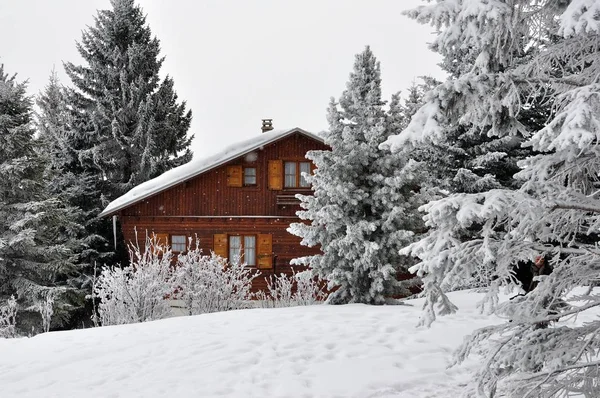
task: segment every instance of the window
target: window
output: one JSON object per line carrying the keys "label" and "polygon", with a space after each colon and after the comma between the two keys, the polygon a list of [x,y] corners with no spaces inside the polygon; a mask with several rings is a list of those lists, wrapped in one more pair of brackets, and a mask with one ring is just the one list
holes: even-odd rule
{"label": "window", "polygon": [[284,164],[284,187],[289,188],[307,188],[311,186],[302,175],[304,173],[310,174],[310,162],[300,162],[286,161]]}
{"label": "window", "polygon": [[250,266],[256,266],[256,237],[253,235],[230,235],[229,238],[229,257],[230,261],[236,261],[242,254],[242,258],[240,260]]}
{"label": "window", "polygon": [[245,167],[243,171],[244,180],[244,184],[245,186],[249,186],[256,185],[256,178],[257,176],[255,167]]}
{"label": "window", "polygon": [[172,251],[177,252],[182,252],[186,251],[187,247],[186,246],[186,236],[182,235],[172,235],[171,238],[171,245]]}
{"label": "window", "polygon": [[213,250],[215,254],[232,262],[242,254],[244,262],[249,265],[255,266],[259,269],[273,269],[273,238],[271,234],[265,234],[245,235],[235,234],[219,233],[213,235]]}

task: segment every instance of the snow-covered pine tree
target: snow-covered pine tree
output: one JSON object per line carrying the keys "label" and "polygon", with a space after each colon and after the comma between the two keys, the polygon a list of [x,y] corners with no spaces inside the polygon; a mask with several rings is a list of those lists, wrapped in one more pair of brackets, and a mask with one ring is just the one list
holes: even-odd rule
{"label": "snow-covered pine tree", "polygon": [[[173,80],[168,76],[161,81],[159,74],[163,59],[160,55],[159,39],[153,37],[142,10],[133,0],[111,0],[112,9],[98,11],[94,25],[87,28],[83,33],[77,48],[84,61],[83,66],[67,62],[64,67],[74,87],[67,92],[67,100],[71,113],[68,151],[73,150],[80,164],[74,174],[87,181],[91,178],[88,188],[78,200],[87,216],[86,228],[96,243],[96,253],[101,254],[111,249],[107,242],[112,240],[111,223],[95,218],[106,204],[135,186],[191,159],[190,143],[193,137],[188,135],[192,114],[186,108],[185,102],[179,102],[174,89]],[[116,260],[128,261],[122,246]],[[96,198],[87,197],[96,191]]]}
{"label": "snow-covered pine tree", "polygon": [[328,113],[330,129],[324,137],[332,151],[311,151],[307,155],[317,166],[314,176],[308,177],[315,195],[300,196],[303,210],[297,215],[311,223],[296,223],[289,228],[290,232],[302,238],[302,245],[321,246],[322,254],[296,259],[295,263],[310,266],[319,277],[329,282],[330,288],[338,287],[328,300],[333,303],[359,302],[379,305],[395,294],[409,294],[409,282],[398,282],[397,273],[406,270],[409,260],[397,252],[411,241],[414,229],[418,228],[420,218],[414,216],[417,205],[414,199],[417,175],[414,163],[407,164],[396,156],[388,156],[377,147],[391,134],[390,130],[400,122],[398,98],[394,100],[390,112],[386,114],[381,96],[380,65],[368,46],[364,51],[356,56],[353,72],[338,105],[332,98]]}
{"label": "snow-covered pine tree", "polygon": [[76,295],[70,283],[78,274],[77,267],[73,264],[71,235],[79,229],[71,217],[75,210],[65,205],[56,197],[48,193],[44,179],[45,160],[37,154],[32,119],[32,101],[26,94],[26,84],[17,82],[16,76],[9,76],[0,65],[0,173],[2,177],[0,181],[0,301],[4,301],[12,295],[16,295],[20,307],[17,328],[31,332],[31,326],[40,325],[40,319],[31,308],[36,302],[45,301],[50,295],[55,299],[54,310],[58,317],[53,320],[56,327],[67,321],[75,307]]}
{"label": "snow-covered pine tree", "polygon": [[92,123],[93,131],[81,131],[77,133],[94,137],[84,155],[90,158],[109,183],[109,191],[104,193],[110,201],[138,184],[191,159],[189,147],[192,137],[187,136],[191,118],[191,111],[185,112],[185,102],[178,104],[171,77],[166,77],[161,83],[159,73],[163,60],[160,56],[159,42],[152,34],[142,10],[133,0],[111,0],[112,10],[99,10],[94,25],[83,32],[82,41],[77,44],[77,48],[86,65],[65,64],[66,71],[82,99],[70,105],[79,106]]}
{"label": "snow-covered pine tree", "polygon": [[[394,149],[404,148],[409,142],[442,142],[448,125],[464,126],[491,137],[514,137],[520,134],[530,137],[524,145],[537,152],[519,164],[522,169],[516,176],[521,185],[519,190],[493,189],[470,193],[457,193],[424,206],[430,234],[404,251],[422,259],[413,269],[424,278],[427,302],[423,322],[429,324],[435,317],[434,305],[439,305],[439,313],[454,312],[456,308],[444,293],[445,289],[483,265],[494,272],[495,279],[483,304],[497,305],[498,286],[514,281],[513,267],[520,261],[530,261],[538,254],[549,256],[555,272],[542,278],[537,288],[520,300],[511,300],[499,308],[512,322],[477,330],[464,344],[458,355],[459,362],[476,347],[481,348],[485,358],[469,396],[547,397],[600,396],[600,323],[595,310],[600,304],[600,291],[593,286],[599,275],[598,227],[600,223],[599,176],[600,172],[598,138],[600,134],[600,3],[594,0],[555,1],[551,0],[456,1],[443,1],[411,11],[408,15],[422,22],[430,22],[440,30],[432,47],[449,60],[461,58],[474,61],[427,95],[426,102],[403,132],[387,142]],[[475,226],[479,233],[470,240],[461,239],[462,231]],[[546,102],[552,105],[551,113],[542,106]]]}
{"label": "snow-covered pine tree", "polygon": [[[79,327],[82,322],[89,321],[89,315],[85,309],[85,297],[91,288],[87,275],[91,274],[94,261],[102,262],[107,254],[106,239],[97,235],[88,220],[95,220],[98,209],[84,213],[83,208],[89,208],[91,203],[99,203],[99,193],[93,183],[93,176],[81,166],[77,153],[78,146],[73,133],[72,115],[68,106],[67,91],[60,83],[56,72],[52,71],[47,85],[37,98],[36,127],[38,134],[38,154],[44,161],[46,166],[44,180],[48,194],[57,198],[65,205],[72,208],[70,229],[64,240],[73,254],[73,262],[79,267],[79,272],[68,282],[72,287],[73,309],[79,308],[71,317],[68,326]],[[60,317],[61,313],[55,311],[54,317]]]}

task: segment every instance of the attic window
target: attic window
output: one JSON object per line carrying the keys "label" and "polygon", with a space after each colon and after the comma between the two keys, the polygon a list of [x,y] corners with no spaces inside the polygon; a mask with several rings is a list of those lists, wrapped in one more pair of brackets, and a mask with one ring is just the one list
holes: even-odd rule
{"label": "attic window", "polygon": [[243,172],[244,178],[244,185],[247,186],[251,186],[256,185],[257,177],[256,168],[254,167],[245,167]]}

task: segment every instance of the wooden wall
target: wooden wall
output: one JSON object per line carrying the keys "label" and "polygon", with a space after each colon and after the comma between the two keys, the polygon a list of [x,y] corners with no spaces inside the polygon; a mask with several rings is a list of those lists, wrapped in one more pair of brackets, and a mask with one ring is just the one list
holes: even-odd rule
{"label": "wooden wall", "polygon": [[[277,195],[293,195],[297,193],[311,194],[310,189],[286,189],[274,191],[268,189],[268,176],[267,169],[269,160],[305,160],[306,151],[328,149],[324,144],[298,133],[271,144],[248,155],[241,157],[176,186],[164,191],[122,210],[120,216],[226,216],[230,215],[275,216],[295,216],[295,212],[300,208],[296,205],[277,205]],[[227,165],[241,165],[257,168],[257,185],[245,187],[227,187]]]}
{"label": "wooden wall", "polygon": [[[290,223],[300,221],[295,214],[300,205],[277,205],[277,197],[281,195],[293,195],[297,193],[310,194],[311,189],[298,189],[268,190],[268,160],[306,160],[305,155],[308,150],[327,150],[326,145],[301,134],[297,133],[227,163],[176,186],[150,197],[119,212],[119,218],[126,243],[136,241],[136,229],[138,245],[143,246],[146,234],[161,233],[199,237],[202,250],[208,254],[213,250],[213,235],[221,233],[248,234],[272,234],[273,242],[274,267],[270,270],[261,270],[262,277],[256,279],[253,287],[253,291],[265,289],[266,283],[264,278],[274,273],[291,273],[292,269],[289,263],[293,258],[319,253],[319,248],[309,248],[300,245],[300,239],[286,231]],[[248,187],[227,187],[227,167],[231,165],[239,165],[257,168],[257,185]]]}
{"label": "wooden wall", "polygon": [[[274,218],[270,219],[260,218],[215,218],[124,216],[121,221],[125,241],[135,243],[137,230],[137,242],[142,248],[147,234],[157,233],[165,233],[177,235],[185,235],[193,238],[198,237],[203,252],[209,255],[213,247],[213,234],[225,233],[254,234],[264,233],[272,234],[273,240],[272,246],[275,259],[273,268],[269,270],[260,270],[262,277],[256,279],[253,285],[253,291],[265,289],[266,283],[263,278],[270,275],[283,273],[291,274],[292,268],[289,263],[292,259],[302,256],[320,253],[318,248],[310,248],[300,245],[300,239],[286,231],[291,222],[297,222],[297,218]],[[304,268],[294,266],[295,271],[302,270]]]}

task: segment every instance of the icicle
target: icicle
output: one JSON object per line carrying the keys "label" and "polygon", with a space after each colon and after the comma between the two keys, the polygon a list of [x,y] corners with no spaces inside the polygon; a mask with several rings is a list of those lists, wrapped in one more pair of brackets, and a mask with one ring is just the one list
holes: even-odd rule
{"label": "icicle", "polygon": [[112,218],[113,224],[113,232],[114,246],[115,251],[117,247],[117,229],[116,231],[117,216],[115,215],[114,214]]}

